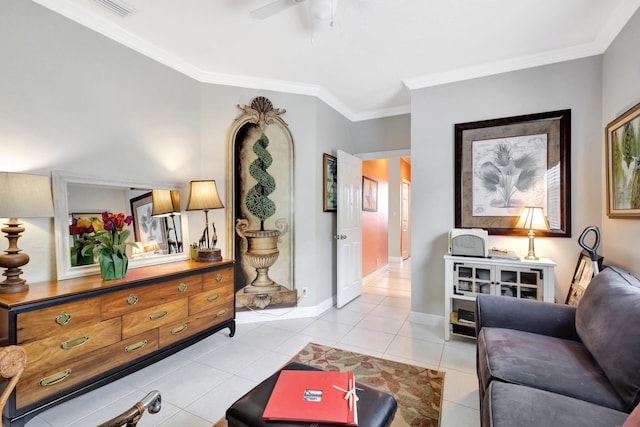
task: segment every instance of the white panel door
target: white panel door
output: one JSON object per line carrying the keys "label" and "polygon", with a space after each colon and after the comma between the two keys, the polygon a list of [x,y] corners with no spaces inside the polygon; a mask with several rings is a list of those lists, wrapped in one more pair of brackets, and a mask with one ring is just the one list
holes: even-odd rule
{"label": "white panel door", "polygon": [[337,235],[335,236],[337,244],[337,308],[341,307],[360,295],[362,291],[362,226],[361,222],[362,196],[362,163],[361,159],[339,150],[337,154]]}

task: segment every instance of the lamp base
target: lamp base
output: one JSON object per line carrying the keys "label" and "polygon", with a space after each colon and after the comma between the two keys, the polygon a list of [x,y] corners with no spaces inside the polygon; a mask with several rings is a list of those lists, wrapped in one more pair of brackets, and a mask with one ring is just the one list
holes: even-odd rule
{"label": "lamp base", "polygon": [[196,254],[195,261],[200,262],[213,262],[222,261],[221,249],[217,248],[212,248],[210,249],[199,249]]}
{"label": "lamp base", "polygon": [[29,255],[20,252],[22,251],[17,246],[17,241],[20,237],[20,233],[26,231],[21,225],[17,218],[10,218],[5,227],[0,229],[5,235],[9,242],[9,247],[5,250],[6,254],[0,255],[0,267],[6,269],[2,274],[7,278],[0,283],[0,293],[16,293],[28,290],[28,286],[25,279],[20,278],[22,272],[21,267],[25,265],[29,262]]}

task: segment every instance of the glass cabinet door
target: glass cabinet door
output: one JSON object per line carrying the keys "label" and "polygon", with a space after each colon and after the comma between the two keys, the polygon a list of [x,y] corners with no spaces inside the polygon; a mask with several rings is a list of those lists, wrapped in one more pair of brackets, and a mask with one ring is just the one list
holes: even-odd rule
{"label": "glass cabinet door", "polygon": [[492,267],[483,266],[470,263],[466,263],[462,264],[456,264],[454,267],[454,294],[461,295],[467,295],[472,296],[480,293],[489,294],[493,293],[492,291],[493,277],[493,271]]}
{"label": "glass cabinet door", "polygon": [[531,299],[542,300],[542,272],[538,270],[525,268],[515,268],[497,267],[497,289],[499,294],[503,296]]}

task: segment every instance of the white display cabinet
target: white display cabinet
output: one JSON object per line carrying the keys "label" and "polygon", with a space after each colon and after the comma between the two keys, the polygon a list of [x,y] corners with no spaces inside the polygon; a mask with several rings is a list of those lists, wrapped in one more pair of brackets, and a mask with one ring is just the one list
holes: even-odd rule
{"label": "white display cabinet", "polygon": [[556,264],[552,260],[544,258],[534,261],[521,259],[515,260],[496,258],[480,258],[445,255],[445,335],[445,340],[449,340],[451,333],[474,338],[476,334],[475,325],[475,299],[478,294],[489,294],[554,302],[555,287],[554,272]]}

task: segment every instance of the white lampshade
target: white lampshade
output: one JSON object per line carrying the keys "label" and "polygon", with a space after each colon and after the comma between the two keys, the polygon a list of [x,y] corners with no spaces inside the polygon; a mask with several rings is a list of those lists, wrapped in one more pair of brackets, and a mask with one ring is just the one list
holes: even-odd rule
{"label": "white lampshade", "polygon": [[195,210],[206,210],[224,208],[218,193],[215,180],[197,180],[191,181],[190,194],[187,209],[188,211]]}
{"label": "white lampshade", "polygon": [[521,228],[529,230],[549,230],[550,228],[549,223],[543,212],[543,208],[539,207],[527,206],[522,213],[518,221],[515,226],[515,228]]}
{"label": "white lampshade", "polygon": [[180,214],[180,207],[179,192],[176,190],[160,190],[154,189],[152,192],[152,216],[168,216],[174,214]]}
{"label": "white lampshade", "polygon": [[53,210],[52,195],[49,177],[47,176],[5,172],[0,172],[0,218],[20,218],[53,217]]}

